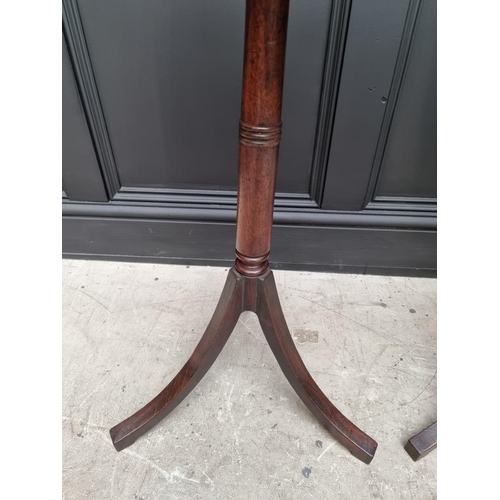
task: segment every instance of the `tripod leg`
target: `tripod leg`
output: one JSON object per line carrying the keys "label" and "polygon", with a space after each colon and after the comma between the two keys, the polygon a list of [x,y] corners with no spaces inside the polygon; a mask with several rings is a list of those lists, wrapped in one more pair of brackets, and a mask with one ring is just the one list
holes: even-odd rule
{"label": "tripod leg", "polygon": [[364,463],[369,464],[373,458],[377,447],[377,443],[352,423],[331,403],[312,378],[304,364],[297,350],[289,332],[281,307],[273,275],[270,271],[258,279],[257,298],[257,313],[262,328],[268,342],[284,374],[298,395],[307,407],[338,441],[346,447],[353,455]]}
{"label": "tripod leg", "polygon": [[175,408],[192,390],[207,372],[219,355],[236,325],[242,309],[242,280],[232,269],[228,275],[224,289],[213,316],[205,332],[190,358],[167,387],[152,400],[137,412],[111,429],[110,433],[112,441],[117,451],[120,451],[134,443],[136,439],[148,431]]}
{"label": "tripod leg", "polygon": [[411,438],[410,438],[404,448],[414,461],[417,461],[424,457],[437,447],[437,422],[434,422],[433,424]]}

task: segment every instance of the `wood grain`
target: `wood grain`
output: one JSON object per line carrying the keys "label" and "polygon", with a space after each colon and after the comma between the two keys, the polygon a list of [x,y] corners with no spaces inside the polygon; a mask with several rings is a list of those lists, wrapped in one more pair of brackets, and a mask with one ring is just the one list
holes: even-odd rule
{"label": "wood grain", "polygon": [[248,0],[246,6],[245,45],[240,130],[236,247],[236,269],[245,276],[256,276],[264,274],[268,268],[268,258],[270,250],[273,212],[279,148],[282,127],[281,117],[289,0]]}
{"label": "wood grain", "polygon": [[188,361],[168,386],[140,410],[110,430],[111,438],[116,449],[120,451],[134,443],[136,439],[148,431],[175,408],[191,391],[205,375],[225,345],[241,313],[248,310],[256,313],[271,349],[288,381],[306,406],[337,440],[343,445],[357,458],[368,465],[373,459],[377,446],[376,442],[351,422],[332,404],[314,381],[304,364],[296,348],[288,328],[281,308],[274,278],[272,271],[268,270],[260,277],[249,277],[241,274],[233,267],[229,272],[225,286],[213,317],[201,340]]}
{"label": "wood grain", "polygon": [[257,314],[268,343],[290,384],[307,407],[340,443],[344,445],[357,458],[367,464],[373,459],[378,444],[346,418],[329,400],[313,380],[294,345],[281,308],[273,275],[269,268],[268,257],[270,252],[273,208],[281,127],[281,111],[288,11],[288,0],[247,0],[244,67],[240,132],[236,249],[236,266],[231,269],[214,315],[192,356],[168,386],[150,402],[134,414],[110,430],[111,438],[116,449],[121,450],[130,445],[168,414],[182,401],[204,376],[225,345],[241,313],[247,309]]}
{"label": "wood grain", "polygon": [[408,440],[407,444],[405,445],[405,449],[414,461],[418,461],[432,451],[437,447],[437,422],[434,423]]}

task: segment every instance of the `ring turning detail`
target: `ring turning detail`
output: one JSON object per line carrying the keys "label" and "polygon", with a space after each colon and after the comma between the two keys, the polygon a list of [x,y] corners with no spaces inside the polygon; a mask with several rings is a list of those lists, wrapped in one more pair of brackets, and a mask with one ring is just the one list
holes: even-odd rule
{"label": "ring turning detail", "polygon": [[344,445],[355,457],[367,464],[373,459],[378,444],[352,423],[331,403],[312,378],[299,355],[291,336],[282,311],[273,275],[269,267],[268,257],[270,252],[274,201],[281,129],[281,112],[289,0],[246,0],[245,33],[245,49],[240,128],[237,210],[236,225],[236,264],[229,272],[225,286],[213,316],[199,343],[186,363],[166,388],[140,410],[110,430],[112,441],[118,451],[127,447],[177,407],[203,377],[220,354],[243,311],[252,311],[256,313],[267,341],[289,383],[306,406],[340,443]]}
{"label": "ring turning detail", "polygon": [[253,257],[249,257],[243,254],[236,250],[236,257],[235,268],[243,275],[250,277],[254,277],[259,276],[263,274],[268,270],[269,266],[268,258],[269,256],[269,252],[261,256]]}
{"label": "ring turning detail", "polygon": [[254,126],[240,121],[240,144],[253,147],[274,147],[279,145],[281,136],[282,127],[281,122],[278,125],[263,127]]}

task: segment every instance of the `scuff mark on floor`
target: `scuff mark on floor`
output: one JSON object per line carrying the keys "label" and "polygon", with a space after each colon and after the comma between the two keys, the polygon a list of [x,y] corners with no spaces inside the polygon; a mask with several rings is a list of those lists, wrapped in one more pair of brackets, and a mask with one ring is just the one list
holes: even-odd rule
{"label": "scuff mark on floor", "polygon": [[307,342],[318,343],[319,336],[318,331],[298,328],[292,330],[292,334],[295,341],[299,343],[303,343]]}

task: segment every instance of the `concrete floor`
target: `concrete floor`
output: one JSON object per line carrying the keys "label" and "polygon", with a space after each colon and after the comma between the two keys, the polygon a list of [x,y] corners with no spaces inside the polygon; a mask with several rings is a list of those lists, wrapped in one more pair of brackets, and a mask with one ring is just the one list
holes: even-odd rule
{"label": "concrete floor", "polygon": [[150,500],[159,499],[436,499],[436,450],[415,464],[403,449],[407,439],[436,420],[436,280],[424,279],[275,271],[284,312],[300,353],[319,386],[339,409],[379,443],[377,454],[368,467],[332,439],[292,391],[268,347],[255,315],[244,313],[223,352],[197,388],[160,424],[129,448],[117,454],[108,435],[108,429],[143,406],[167,384],[188,358],[212,315],[228,270],[217,268],[65,260],[63,266],[63,499],[112,499]]}

